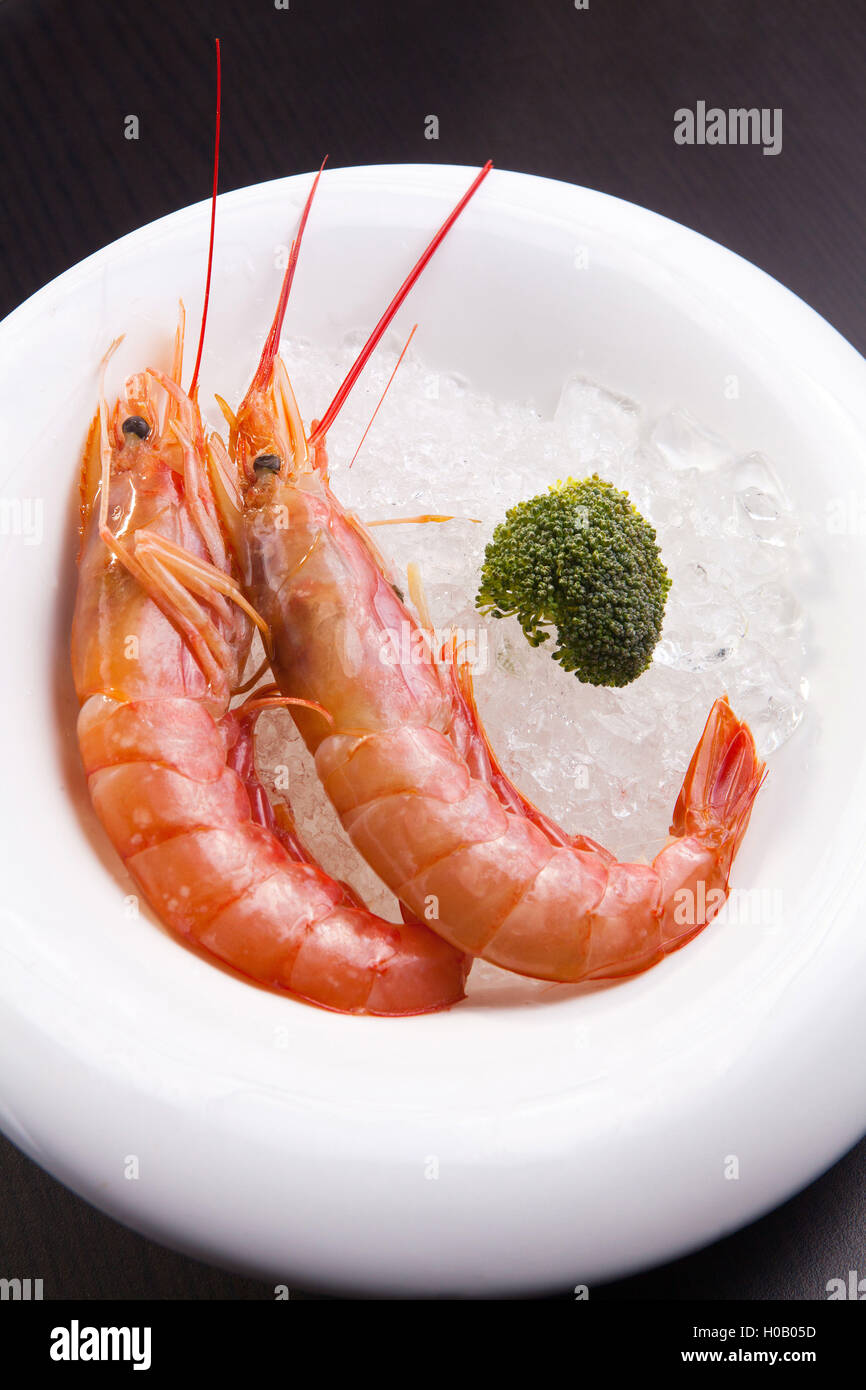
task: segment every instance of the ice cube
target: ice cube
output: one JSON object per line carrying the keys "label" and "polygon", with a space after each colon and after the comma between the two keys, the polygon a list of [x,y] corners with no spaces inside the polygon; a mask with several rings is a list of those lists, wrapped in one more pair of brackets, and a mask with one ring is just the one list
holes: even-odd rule
{"label": "ice cube", "polygon": [[700,473],[714,471],[725,467],[732,462],[732,451],[717,435],[701,426],[687,410],[677,408],[662,417],[650,431],[650,441],[659,452],[669,468],[677,472],[695,469]]}

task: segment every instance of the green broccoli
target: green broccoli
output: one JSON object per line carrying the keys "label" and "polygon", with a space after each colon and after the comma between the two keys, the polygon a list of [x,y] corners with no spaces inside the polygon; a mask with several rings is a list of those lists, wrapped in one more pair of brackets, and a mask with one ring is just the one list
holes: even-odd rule
{"label": "green broccoli", "polygon": [[511,507],[487,546],[476,604],[480,612],[498,617],[516,616],[530,645],[537,646],[549,638],[547,628],[556,627],[554,658],[581,681],[596,685],[625,686],[648,668],[660,635],[670,581],[658,549],[655,532],[624,494],[594,474],[591,478],[559,482],[546,493]]}

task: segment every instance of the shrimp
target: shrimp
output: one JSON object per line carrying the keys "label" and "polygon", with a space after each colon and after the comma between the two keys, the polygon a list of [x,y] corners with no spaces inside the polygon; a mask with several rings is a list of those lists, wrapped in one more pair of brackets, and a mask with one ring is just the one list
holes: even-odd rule
{"label": "shrimp", "polygon": [[373,916],[348,887],[329,878],[305,849],[293,828],[288,808],[272,808],[254,769],[254,719],[273,699],[259,691],[237,711],[229,708],[248,656],[254,625],[265,626],[240,591],[231,525],[237,513],[237,487],[224,443],[204,430],[195,392],[206,319],[203,315],[197,362],[188,394],[182,388],[183,317],[177,333],[171,374],[148,370],[132,377],[110,413],[103,394],[88,434],[81,471],[81,551],[71,645],[72,669],[79,702],[78,739],[92,803],[109,838],[152,908],[167,926],[246,977],[334,1011],[403,1016],[445,1008],[463,998],[470,959],[405,912],[402,927]]}
{"label": "shrimp", "polygon": [[[463,997],[468,960],[425,927],[408,922],[400,928],[376,917],[344,886],[329,878],[273,812],[255,773],[252,751],[253,710],[228,711],[249,650],[253,623],[237,584],[211,477],[227,495],[233,488],[221,440],[204,436],[197,406],[179,387],[179,364],[170,378],[154,371],[130,379],[110,418],[103,401],[91,431],[82,472],[83,537],[72,637],[72,665],[80,709],[77,733],[94,809],[126,866],[161,920],[246,976],[333,1010],[404,1015],[446,1007]],[[159,421],[158,388],[169,397],[164,421]]]}
{"label": "shrimp", "polygon": [[[272,671],[282,692],[327,709],[330,721],[301,704],[290,711],[315,760],[320,779],[355,847],[403,903],[454,946],[522,975],[563,983],[623,977],[643,971],[692,938],[713,918],[727,897],[729,874],[765,772],[750,732],[723,697],[714,703],[684,780],[673,814],[670,841],[650,863],[623,863],[586,835],[570,836],[529,802],[504,774],[486,737],[474,699],[469,666],[452,647],[447,663],[404,659],[395,636],[410,627],[409,652],[418,651],[422,626],[396,590],[368,530],[342,507],[329,486],[325,435],[360,369],[356,363],[319,423],[305,436],[286,368],[277,355],[283,299],[249,391],[233,421],[230,447],[243,473],[245,592],[268,623],[273,643]],[[359,359],[363,364],[429,254],[429,248],[372,334]]]}

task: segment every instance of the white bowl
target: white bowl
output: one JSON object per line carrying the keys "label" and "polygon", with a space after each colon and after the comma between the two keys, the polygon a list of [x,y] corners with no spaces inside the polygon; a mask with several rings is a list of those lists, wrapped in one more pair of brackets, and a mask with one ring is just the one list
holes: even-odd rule
{"label": "white bowl", "polygon": [[[752,266],[683,227],[594,191],[494,171],[422,280],[403,316],[423,322],[423,357],[495,392],[550,404],[574,368],[659,410],[680,404],[743,450],[763,449],[778,465],[798,512],[819,518],[808,583],[811,701],[806,723],[775,758],[737,865],[737,885],[784,892],[784,924],[749,928],[722,920],[652,972],[615,987],[495,1004],[482,993],[446,1014],[394,1021],[333,1016],[246,985],[180,946],[147,915],[127,916],[128,881],[93,817],[79,769],[67,649],[74,576],[74,485],[78,451],[96,395],[96,363],[113,335],[126,330],[122,369],[165,358],[179,294],[195,324],[201,297],[208,204],[187,208],[115,243],[45,287],[0,326],[0,438],[6,532],[37,513],[15,510],[15,499],[42,500],[43,534],[0,536],[5,753],[0,930],[0,1117],[6,1133],[41,1165],[97,1206],[165,1244],[282,1283],[410,1293],[501,1294],[610,1279],[708,1242],[776,1205],[832,1163],[866,1127],[866,965],[861,628],[866,596],[863,537],[833,535],[821,524],[828,501],[862,494],[866,367],[855,351],[803,303]],[[326,172],[296,281],[291,330],[328,343],[375,318],[403,270],[470,179],[471,170],[402,165]],[[278,284],[274,248],[287,242],[309,178],[266,184],[221,197],[203,396],[249,374]],[[740,379],[737,400],[723,389],[731,373]]]}

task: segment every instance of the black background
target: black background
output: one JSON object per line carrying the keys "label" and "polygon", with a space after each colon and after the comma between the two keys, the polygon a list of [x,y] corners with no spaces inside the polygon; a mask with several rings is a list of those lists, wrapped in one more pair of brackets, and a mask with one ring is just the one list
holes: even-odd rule
{"label": "black background", "polygon": [[[401,0],[293,0],[284,12],[270,0],[133,0],[0,0],[0,316],[89,253],[136,227],[210,194],[215,35],[223,42],[222,190],[315,168],[327,152],[331,166],[395,162],[483,163],[577,182],[647,206],[704,233],[758,264],[809,302],[862,351],[866,345],[866,182],[864,176],[866,5],[849,0],[591,0],[588,11],[576,11],[573,0]],[[167,1252],[93,1211],[0,1140],[0,1277],[43,1277],[46,1297],[259,1298],[272,1290]],[[827,1280],[866,1267],[866,1142],[805,1193],[746,1231],[674,1264],[592,1292],[614,1298],[823,1298]],[[753,147],[682,147],[673,141],[673,112],[702,100],[711,105],[783,108],[783,150],[774,158]],[[140,139],[124,139],[124,117],[139,116]],[[425,116],[439,116],[439,141],[424,139]]]}

